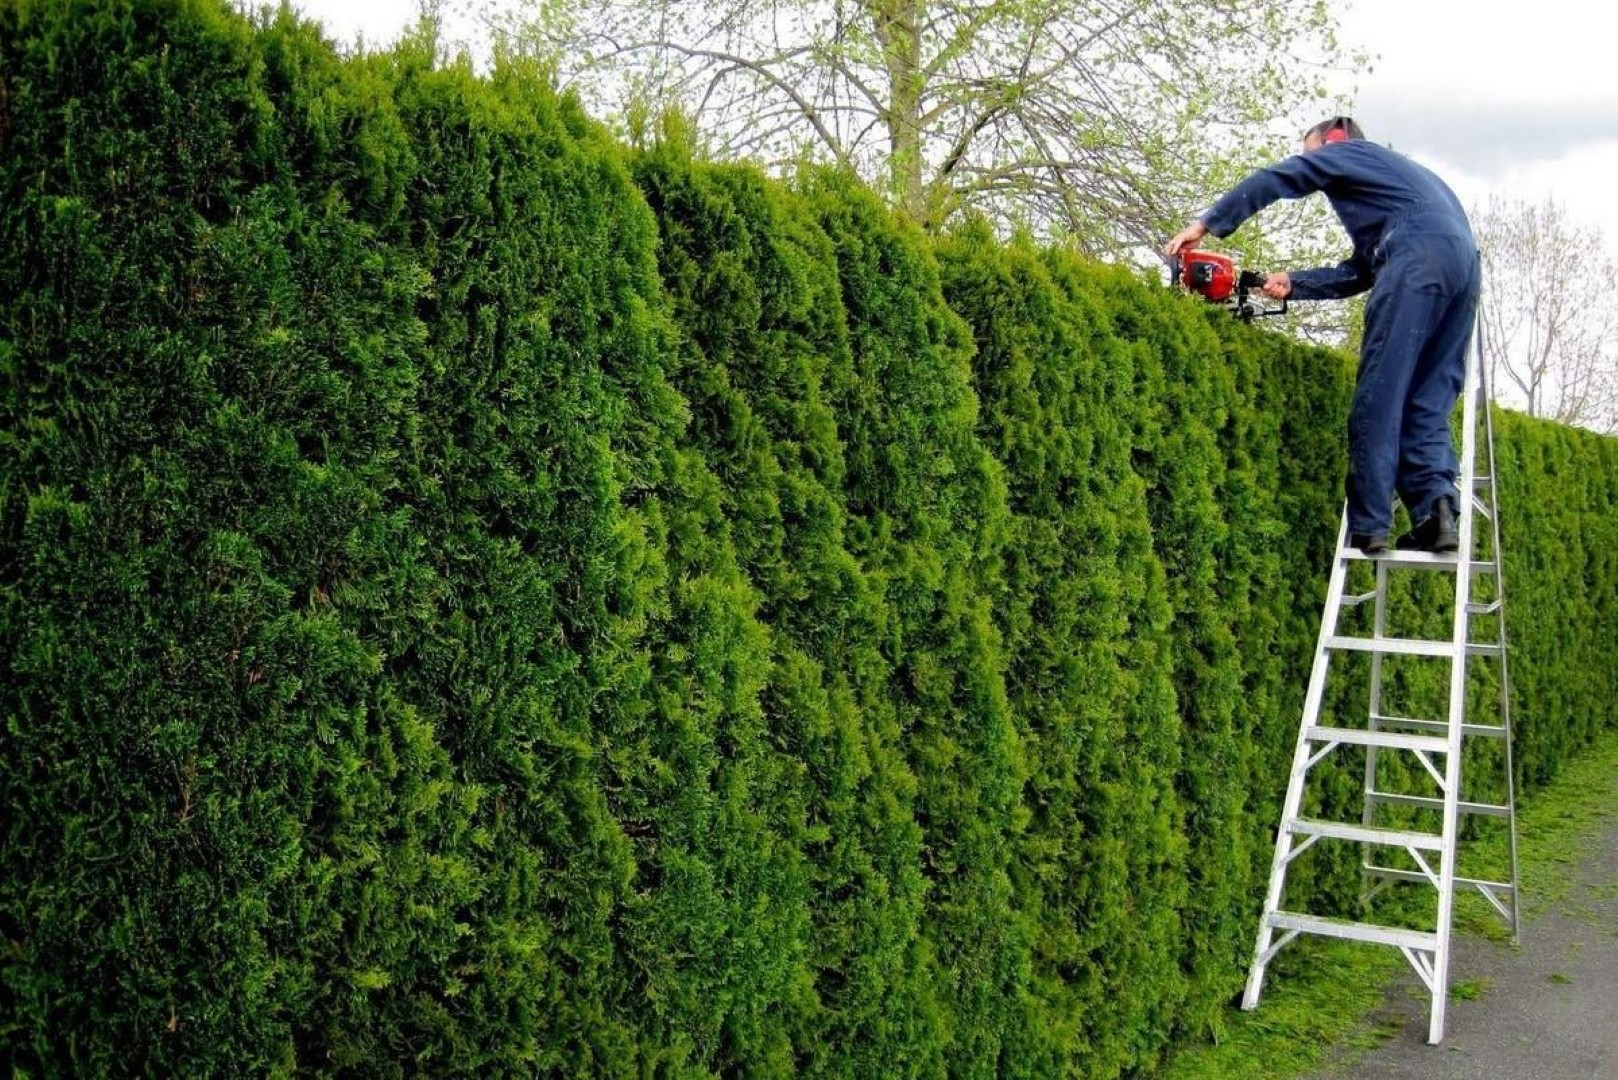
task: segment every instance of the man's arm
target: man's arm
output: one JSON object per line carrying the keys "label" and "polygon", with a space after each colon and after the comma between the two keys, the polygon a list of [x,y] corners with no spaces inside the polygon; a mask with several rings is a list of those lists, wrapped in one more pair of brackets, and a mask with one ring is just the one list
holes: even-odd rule
{"label": "man's arm", "polygon": [[1272,166],[1255,171],[1216,202],[1200,219],[1210,233],[1219,237],[1227,237],[1253,215],[1278,200],[1299,198],[1324,189],[1338,173],[1332,167],[1330,148],[1325,152],[1318,151],[1294,155]]}
{"label": "man's arm", "polygon": [[1324,300],[1345,299],[1364,292],[1374,284],[1374,278],[1357,257],[1351,257],[1335,266],[1304,270],[1290,274],[1291,290],[1288,298],[1298,300]]}

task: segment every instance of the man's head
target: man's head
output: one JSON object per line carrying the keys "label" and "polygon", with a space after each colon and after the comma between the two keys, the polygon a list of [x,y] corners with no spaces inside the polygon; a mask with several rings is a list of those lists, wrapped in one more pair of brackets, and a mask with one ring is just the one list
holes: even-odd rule
{"label": "man's head", "polygon": [[1320,122],[1306,132],[1303,141],[1303,151],[1309,152],[1329,143],[1354,139],[1363,139],[1364,135],[1359,125],[1351,117],[1339,115]]}

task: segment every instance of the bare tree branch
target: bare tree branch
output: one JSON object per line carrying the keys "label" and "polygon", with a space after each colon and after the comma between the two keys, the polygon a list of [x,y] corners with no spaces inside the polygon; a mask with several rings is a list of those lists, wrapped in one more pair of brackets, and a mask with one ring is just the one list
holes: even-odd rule
{"label": "bare tree branch", "polygon": [[1554,199],[1537,204],[1496,199],[1474,216],[1485,273],[1481,345],[1497,395],[1535,415],[1608,432],[1618,429],[1618,306],[1606,287],[1616,269],[1605,255],[1599,232],[1574,226]]}

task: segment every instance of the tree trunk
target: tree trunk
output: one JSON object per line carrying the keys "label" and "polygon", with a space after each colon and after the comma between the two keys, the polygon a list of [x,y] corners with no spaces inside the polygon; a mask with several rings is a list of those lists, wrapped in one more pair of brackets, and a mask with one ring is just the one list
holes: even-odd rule
{"label": "tree trunk", "polygon": [[868,4],[888,81],[888,105],[884,119],[888,131],[890,148],[889,172],[894,202],[907,217],[918,222],[925,217],[925,195],[921,116],[923,83],[920,36],[925,0],[869,0]]}

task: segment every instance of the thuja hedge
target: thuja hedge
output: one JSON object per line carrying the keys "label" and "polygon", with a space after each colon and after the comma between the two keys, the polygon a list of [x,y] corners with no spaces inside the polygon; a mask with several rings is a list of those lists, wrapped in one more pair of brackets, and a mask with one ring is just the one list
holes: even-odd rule
{"label": "thuja hedge", "polygon": [[[346,58],[286,12],[249,21],[205,0],[48,4],[0,2],[0,949],[0,1058],[16,1075],[1146,1076],[1176,1039],[1212,1031],[1242,977],[1336,525],[1349,364],[1070,255],[968,229],[925,239],[847,178],[813,171],[788,184],[701,161],[679,139],[627,151],[518,61],[484,75],[439,60],[430,39]],[[1502,413],[1499,427],[1520,778],[1540,784],[1603,727],[1618,684],[1618,452],[1611,441]],[[1353,867],[1300,865],[1299,885],[1327,908],[1352,900]]]}

